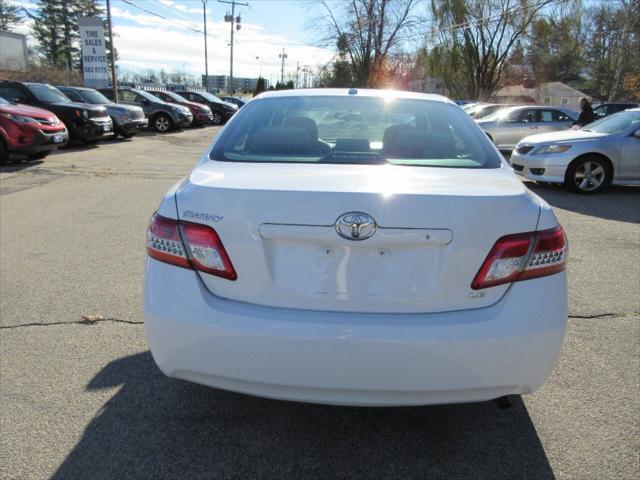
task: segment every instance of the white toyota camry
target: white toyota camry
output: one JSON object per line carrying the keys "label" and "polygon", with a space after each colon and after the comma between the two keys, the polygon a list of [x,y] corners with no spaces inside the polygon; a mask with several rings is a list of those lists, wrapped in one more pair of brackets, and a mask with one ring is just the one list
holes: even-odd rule
{"label": "white toyota camry", "polygon": [[394,91],[318,89],[274,92],[260,95],[240,110],[206,151],[190,175],[167,193],[149,224],[144,305],[147,338],[156,363],[166,375],[228,390],[281,399],[347,405],[410,405],[481,401],[508,395],[530,393],[542,385],[554,367],[565,333],[567,308],[565,235],[550,207],[519,181],[481,129],[459,107],[443,97]]}

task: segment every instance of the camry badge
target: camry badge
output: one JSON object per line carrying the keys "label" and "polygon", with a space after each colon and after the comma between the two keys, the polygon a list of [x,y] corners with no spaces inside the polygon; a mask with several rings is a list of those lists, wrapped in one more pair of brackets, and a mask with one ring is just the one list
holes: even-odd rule
{"label": "camry badge", "polygon": [[364,240],[372,236],[376,230],[376,224],[374,219],[366,213],[360,212],[349,212],[338,217],[335,226],[337,233],[345,239],[357,241]]}

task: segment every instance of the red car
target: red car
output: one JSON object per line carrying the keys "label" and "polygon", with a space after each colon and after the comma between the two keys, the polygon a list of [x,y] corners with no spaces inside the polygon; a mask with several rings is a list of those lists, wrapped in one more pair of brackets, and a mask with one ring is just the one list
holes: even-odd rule
{"label": "red car", "polygon": [[55,114],[43,109],[22,105],[14,105],[0,97],[0,163],[7,162],[10,153],[21,153],[32,159],[41,159],[59,147],[64,146],[68,140],[68,133],[65,126]]}
{"label": "red car", "polygon": [[166,102],[186,106],[191,112],[193,116],[193,125],[201,125],[213,123],[213,117],[211,109],[206,105],[190,101],[179,95],[173,92],[157,90],[149,91],[149,92]]}

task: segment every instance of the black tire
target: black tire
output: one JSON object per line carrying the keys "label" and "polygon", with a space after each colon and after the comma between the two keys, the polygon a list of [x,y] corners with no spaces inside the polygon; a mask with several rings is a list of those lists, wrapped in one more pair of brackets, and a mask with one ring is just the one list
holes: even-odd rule
{"label": "black tire", "polygon": [[224,121],[222,114],[215,112],[213,112],[212,119],[212,123],[215,125],[221,125]]}
{"label": "black tire", "polygon": [[0,139],[0,164],[3,164],[9,161],[9,152],[2,139]]}
{"label": "black tire", "polygon": [[90,140],[82,140],[82,143],[86,145],[91,146],[95,145],[101,140],[97,139],[94,139]]}
{"label": "black tire", "polygon": [[606,160],[599,156],[593,155],[588,155],[575,160],[570,164],[565,176],[565,186],[575,192],[583,194],[594,194],[599,192],[608,186],[612,178],[612,174],[610,166]]}
{"label": "black tire", "polygon": [[173,121],[169,115],[162,113],[160,113],[153,118],[153,126],[154,130],[160,133],[166,133],[174,129]]}
{"label": "black tire", "polygon": [[128,139],[129,139],[137,135],[138,132],[131,132],[133,133],[123,134],[122,133],[123,138]]}
{"label": "black tire", "polygon": [[52,151],[45,151],[47,152],[42,152],[30,155],[28,155],[28,158],[32,160],[39,160],[43,159],[48,156],[51,152]]}

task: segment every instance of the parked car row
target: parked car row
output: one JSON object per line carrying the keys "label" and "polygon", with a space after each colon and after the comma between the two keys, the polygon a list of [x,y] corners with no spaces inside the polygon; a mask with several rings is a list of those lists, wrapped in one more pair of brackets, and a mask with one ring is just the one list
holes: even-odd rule
{"label": "parked car row", "polygon": [[229,120],[239,108],[236,104],[226,102],[207,92],[147,90],[132,88],[118,88],[118,103],[114,102],[113,89],[93,89],[89,88],[3,80],[0,84],[0,162],[6,161],[11,153],[22,153],[33,159],[43,158],[56,149],[72,142],[91,144],[120,135],[125,138],[131,138],[147,126],[160,133],[191,126],[200,126],[206,124],[220,125]]}
{"label": "parked car row", "polygon": [[603,103],[593,108],[597,121],[579,128],[575,126],[579,114],[564,107],[545,105],[514,105],[470,103],[460,107],[475,120],[501,152],[507,153],[508,161],[516,173],[528,179],[543,183],[561,184],[577,192],[589,194],[598,192],[610,185],[640,185],[640,109],[636,103]]}

